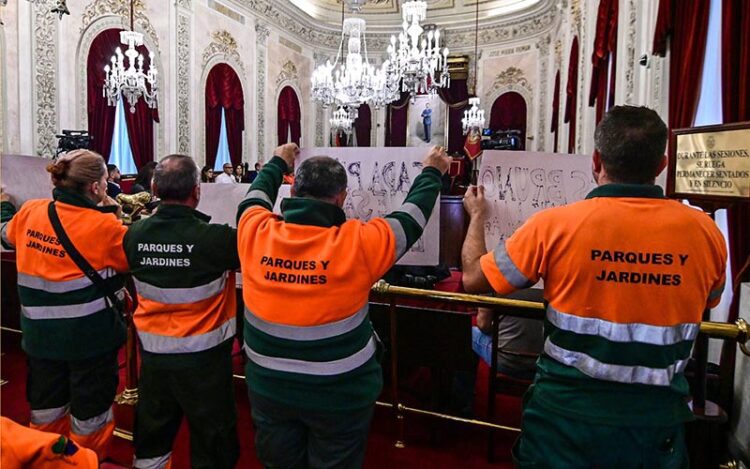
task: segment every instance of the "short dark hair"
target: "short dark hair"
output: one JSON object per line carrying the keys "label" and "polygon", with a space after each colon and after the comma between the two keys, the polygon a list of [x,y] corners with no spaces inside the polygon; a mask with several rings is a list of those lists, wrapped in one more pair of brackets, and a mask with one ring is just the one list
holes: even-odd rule
{"label": "short dark hair", "polygon": [[113,171],[118,170],[118,167],[114,164],[107,164],[107,172],[109,176]]}
{"label": "short dark hair", "polygon": [[170,200],[183,201],[188,199],[196,185],[200,184],[200,174],[197,165],[193,159],[185,155],[175,154],[164,157],[160,160],[154,171],[153,180],[157,190],[157,196],[163,200]]}
{"label": "short dark hair", "polygon": [[644,184],[652,182],[657,175],[657,171],[665,152],[667,141],[667,126],[655,111],[644,106],[614,106],[603,118],[598,125],[595,132],[595,147],[601,157],[603,166],[612,181],[624,183]]}
{"label": "short dark hair", "polygon": [[347,185],[347,176],[343,165],[336,160],[326,156],[316,156],[303,161],[296,171],[293,188],[296,197],[305,197],[319,199],[332,199],[346,189]]}

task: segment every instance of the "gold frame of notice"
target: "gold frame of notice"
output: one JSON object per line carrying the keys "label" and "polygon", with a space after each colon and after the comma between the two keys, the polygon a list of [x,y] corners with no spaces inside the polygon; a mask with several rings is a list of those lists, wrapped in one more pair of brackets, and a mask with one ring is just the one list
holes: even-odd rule
{"label": "gold frame of notice", "polygon": [[[750,152],[750,121],[730,124],[705,126],[673,130],[670,135],[667,174],[667,196],[671,198],[686,199],[700,206],[706,203],[717,206],[724,206],[737,202],[750,203],[750,194],[747,196],[722,194],[721,191],[709,191],[703,190],[692,192],[684,188],[685,184],[678,183],[677,172],[685,168],[680,167],[677,157],[680,144],[686,143],[682,136],[697,136],[701,139],[699,148],[693,148],[694,151],[717,150],[710,143],[717,133],[730,132],[741,132],[743,138],[747,140],[747,148]],[[747,160],[742,166],[729,168],[733,170],[745,170],[750,171],[750,158],[746,158]],[[703,162],[715,162],[713,158],[704,158]],[[704,169],[718,169],[711,166]]]}

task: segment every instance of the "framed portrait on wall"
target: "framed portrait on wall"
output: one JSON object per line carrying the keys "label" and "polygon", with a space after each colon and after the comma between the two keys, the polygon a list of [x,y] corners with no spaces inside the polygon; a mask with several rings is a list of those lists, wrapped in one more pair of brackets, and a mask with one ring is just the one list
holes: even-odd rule
{"label": "framed portrait on wall", "polygon": [[435,145],[447,146],[447,141],[445,129],[446,125],[446,104],[437,96],[422,95],[416,96],[414,104],[409,103],[408,114],[407,141],[407,146],[416,147],[424,146],[427,147]]}

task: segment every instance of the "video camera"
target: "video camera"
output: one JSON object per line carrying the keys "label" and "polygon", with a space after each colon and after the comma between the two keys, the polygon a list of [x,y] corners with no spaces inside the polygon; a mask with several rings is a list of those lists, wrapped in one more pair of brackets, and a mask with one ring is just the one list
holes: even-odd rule
{"label": "video camera", "polygon": [[93,137],[89,135],[88,131],[82,130],[62,130],[62,134],[55,135],[58,139],[58,144],[55,157],[59,156],[59,154],[79,149],[90,149]]}
{"label": "video camera", "polygon": [[490,136],[489,140],[484,138],[481,142],[481,148],[484,150],[512,150],[516,151],[522,149],[521,132],[520,130],[510,129],[497,131],[493,133],[490,129],[484,129],[483,136]]}

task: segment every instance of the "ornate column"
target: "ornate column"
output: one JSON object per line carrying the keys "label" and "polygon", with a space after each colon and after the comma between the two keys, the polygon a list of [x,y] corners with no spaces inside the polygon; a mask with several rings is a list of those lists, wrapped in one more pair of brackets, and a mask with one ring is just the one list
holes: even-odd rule
{"label": "ornate column", "polygon": [[192,131],[190,106],[192,97],[191,88],[192,50],[192,0],[175,0],[176,12],[176,51],[175,55],[177,75],[176,79],[177,127],[177,152],[183,154],[192,155],[191,136]]}
{"label": "ornate column", "polygon": [[59,119],[57,110],[58,102],[57,66],[58,60],[58,21],[57,16],[49,11],[50,7],[47,2],[34,2],[32,6],[32,42],[33,58],[32,62],[33,92],[32,100],[33,104],[34,125],[33,134],[33,144],[37,155],[50,158],[54,156],[57,146],[57,140],[55,136],[59,130]]}
{"label": "ornate column", "polygon": [[539,105],[538,110],[539,114],[535,126],[535,136],[536,140],[534,148],[538,151],[546,151],[545,144],[545,137],[548,130],[546,122],[547,110],[547,104],[549,73],[549,61],[551,37],[546,34],[536,45],[539,51]]}
{"label": "ornate column", "polygon": [[256,65],[256,111],[257,137],[257,161],[262,163],[265,159],[265,103],[266,89],[267,67],[266,57],[267,45],[267,40],[270,33],[268,26],[257,20],[255,25],[256,37],[256,54],[257,58]]}
{"label": "ornate column", "polygon": [[[327,141],[326,137],[324,109],[320,103],[313,100],[315,108],[315,147],[325,147]],[[326,55],[318,52],[314,52],[313,59],[314,63],[313,66],[316,67],[321,63],[323,63],[326,59]]]}

